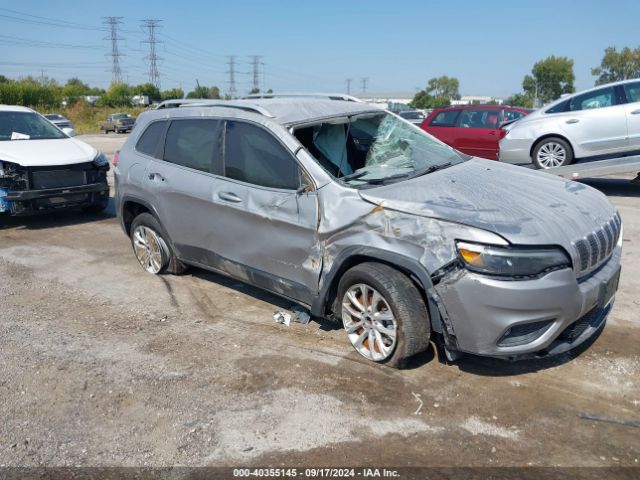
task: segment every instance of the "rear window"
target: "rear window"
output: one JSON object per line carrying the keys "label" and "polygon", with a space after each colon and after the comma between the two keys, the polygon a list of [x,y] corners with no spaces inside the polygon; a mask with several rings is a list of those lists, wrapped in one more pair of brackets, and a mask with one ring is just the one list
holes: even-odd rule
{"label": "rear window", "polygon": [[601,108],[612,106],[615,102],[614,97],[614,87],[607,87],[602,89],[597,90],[573,97],[570,101],[570,111],[576,111]]}
{"label": "rear window", "polygon": [[151,156],[156,156],[158,152],[158,145],[160,141],[166,125],[166,121],[158,121],[150,124],[143,133],[139,139],[135,147],[138,152]]}
{"label": "rear window", "polygon": [[449,110],[447,111],[443,111],[438,113],[433,119],[430,123],[430,126],[455,126],[461,110]]}
{"label": "rear window", "polygon": [[517,120],[525,116],[526,114],[522,112],[514,110],[504,110],[503,114],[503,118],[502,123],[511,122]]}
{"label": "rear window", "polygon": [[569,102],[570,101],[566,100],[549,109],[544,112],[546,113],[558,113],[567,111]]}

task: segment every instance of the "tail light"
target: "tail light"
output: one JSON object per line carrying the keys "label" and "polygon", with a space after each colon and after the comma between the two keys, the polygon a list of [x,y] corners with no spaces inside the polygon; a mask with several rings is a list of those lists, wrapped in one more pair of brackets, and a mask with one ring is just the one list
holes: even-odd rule
{"label": "tail light", "polygon": [[112,163],[112,164],[115,168],[118,164],[119,160],[119,152],[120,151],[116,150],[113,156]]}
{"label": "tail light", "polygon": [[499,129],[499,140],[503,139],[506,135],[507,135],[508,131],[504,129]]}

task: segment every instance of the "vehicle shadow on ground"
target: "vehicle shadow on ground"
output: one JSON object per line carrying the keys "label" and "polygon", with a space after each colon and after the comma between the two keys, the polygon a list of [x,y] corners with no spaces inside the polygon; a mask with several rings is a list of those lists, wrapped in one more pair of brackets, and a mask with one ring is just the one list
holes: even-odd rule
{"label": "vehicle shadow on ground", "polygon": [[628,179],[596,178],[587,179],[581,180],[581,183],[583,183],[599,190],[608,196],[623,197],[640,197],[640,183],[633,183]]}
{"label": "vehicle shadow on ground", "polygon": [[8,217],[0,217],[0,232],[5,230],[16,229],[23,229],[36,230],[85,224],[103,220],[115,217],[115,208],[113,199],[110,199],[109,205],[105,211],[101,213],[93,213],[83,212],[79,209],[55,211],[39,214],[24,216]]}
{"label": "vehicle shadow on ground", "polygon": [[532,373],[560,366],[570,362],[578,357],[588,350],[599,337],[605,328],[603,327],[598,330],[592,337],[574,349],[562,354],[556,356],[513,361],[494,358],[471,355],[465,355],[452,364],[464,372],[482,376],[499,377],[514,376]]}
{"label": "vehicle shadow on ground", "polygon": [[269,304],[274,307],[274,312],[278,310],[289,310],[298,304],[269,292],[247,284],[239,280],[206,270],[194,267],[190,267],[189,272],[192,277],[214,283],[251,297]]}

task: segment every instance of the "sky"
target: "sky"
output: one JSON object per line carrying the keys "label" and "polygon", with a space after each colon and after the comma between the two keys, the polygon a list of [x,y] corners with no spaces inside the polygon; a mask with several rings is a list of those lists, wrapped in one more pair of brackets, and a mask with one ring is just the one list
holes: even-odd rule
{"label": "sky", "polygon": [[223,92],[228,91],[228,55],[236,56],[237,94],[245,94],[252,86],[251,55],[261,55],[260,85],[280,92],[347,92],[346,78],[352,78],[351,94],[361,94],[363,78],[367,78],[366,92],[414,92],[425,87],[429,78],[446,74],[460,79],[460,94],[504,97],[522,90],[522,80],[536,61],[553,54],[574,58],[575,85],[578,90],[594,85],[591,67],[599,66],[605,47],[640,47],[637,23],[640,13],[640,0],[595,1],[587,0],[430,1],[426,0],[306,0],[237,0],[227,1],[207,0],[114,2],[29,0],[0,3],[0,73],[12,78],[43,73],[64,83],[68,77],[78,77],[93,86],[107,87],[111,81],[111,45],[102,17],[123,16],[118,42],[123,80],[136,85],[149,80],[148,48],[140,20],[150,18],[161,20],[157,48],[162,89],[180,86],[187,92],[197,85],[219,86]]}

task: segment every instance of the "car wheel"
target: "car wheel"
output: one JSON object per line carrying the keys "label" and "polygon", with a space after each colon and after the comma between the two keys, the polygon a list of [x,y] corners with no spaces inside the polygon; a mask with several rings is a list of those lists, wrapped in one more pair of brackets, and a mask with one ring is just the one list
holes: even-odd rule
{"label": "car wheel", "polygon": [[186,266],[178,260],[166,239],[166,234],[157,219],[152,215],[148,213],[142,213],[133,220],[131,227],[131,240],[134,252],[139,262],[144,269],[150,273],[155,274],[165,273],[181,274],[186,270]]}
{"label": "car wheel", "polygon": [[543,140],[537,144],[533,152],[533,162],[537,169],[548,169],[568,165],[572,163],[573,159],[573,152],[571,146],[563,139],[555,137],[551,137]]}
{"label": "car wheel", "polygon": [[343,324],[348,337],[356,351],[369,360],[397,368],[402,368],[410,357],[427,349],[429,345],[430,333],[430,326],[428,313],[420,292],[409,278],[398,270],[384,264],[374,263],[363,263],[348,270],[340,280],[338,288],[339,309]]}

